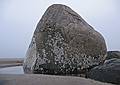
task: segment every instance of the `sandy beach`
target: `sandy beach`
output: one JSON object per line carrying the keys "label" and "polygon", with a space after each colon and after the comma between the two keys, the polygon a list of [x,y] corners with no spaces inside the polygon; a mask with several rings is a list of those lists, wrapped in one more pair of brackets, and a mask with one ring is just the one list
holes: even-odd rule
{"label": "sandy beach", "polygon": [[103,83],[96,81],[92,80],[79,77],[63,76],[46,75],[38,74],[15,74],[17,75],[13,74],[5,75],[7,74],[1,74],[0,77],[0,85],[113,85],[111,84]]}

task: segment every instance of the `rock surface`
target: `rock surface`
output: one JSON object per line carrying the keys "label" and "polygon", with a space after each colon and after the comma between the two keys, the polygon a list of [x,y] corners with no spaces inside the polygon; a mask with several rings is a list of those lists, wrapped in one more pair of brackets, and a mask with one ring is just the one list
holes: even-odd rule
{"label": "rock surface", "polygon": [[0,85],[113,85],[111,84],[103,83],[96,81],[92,80],[79,77],[61,76],[55,76],[51,75],[53,76],[48,75],[32,74],[14,75],[16,74],[11,75],[7,75],[3,74],[5,75],[0,75]]}
{"label": "rock surface", "polygon": [[120,85],[120,59],[118,59],[114,58],[114,59],[107,60],[104,65],[98,66],[92,69],[91,70],[87,75],[88,78],[94,79],[98,81],[106,82],[115,84]]}
{"label": "rock surface", "polygon": [[101,34],[96,31],[86,22],[82,19],[80,15],[79,15],[70,8],[64,5],[59,4],[55,4],[51,6],[50,6],[46,11],[39,22],[35,31],[30,45],[27,52],[26,57],[24,64],[24,69],[25,73],[32,73],[51,74],[61,75],[72,74],[79,74],[84,70],[93,66],[101,64],[105,60],[106,56],[106,45],[104,39]]}
{"label": "rock surface", "polygon": [[120,59],[120,51],[108,51],[107,54],[106,60],[114,58],[116,58]]}

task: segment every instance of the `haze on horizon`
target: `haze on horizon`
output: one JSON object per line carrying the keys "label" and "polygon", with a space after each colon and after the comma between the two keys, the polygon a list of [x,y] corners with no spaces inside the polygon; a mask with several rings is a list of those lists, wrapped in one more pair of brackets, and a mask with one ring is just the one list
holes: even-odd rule
{"label": "haze on horizon", "polygon": [[77,1],[73,0],[32,0],[0,0],[0,58],[9,58],[13,57],[18,58],[16,57],[21,58],[25,57],[26,52],[31,41],[32,36],[38,22],[48,7],[53,4],[62,4],[66,5],[70,7],[80,15],[84,19],[96,30],[101,33],[104,37],[107,45],[108,50],[120,50],[120,38],[119,40],[120,34],[120,0],[81,0]]}

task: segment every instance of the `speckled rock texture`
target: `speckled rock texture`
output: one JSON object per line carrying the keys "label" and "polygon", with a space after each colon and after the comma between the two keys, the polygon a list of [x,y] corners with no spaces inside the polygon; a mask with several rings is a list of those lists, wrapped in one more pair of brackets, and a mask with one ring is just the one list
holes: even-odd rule
{"label": "speckled rock texture", "polygon": [[106,61],[103,65],[97,66],[94,68],[90,70],[91,71],[87,73],[87,77],[98,81],[106,82],[115,84],[120,85],[120,59],[114,58],[112,59],[110,59]]}
{"label": "speckled rock texture", "polygon": [[106,45],[103,36],[92,28],[92,27],[83,20],[82,17],[75,12],[70,8],[64,5],[59,4],[55,4],[51,6],[50,6],[46,11],[39,22],[34,33],[32,40],[27,52],[26,57],[23,68],[25,73],[33,73],[48,74],[61,75],[78,74],[82,73],[82,71],[92,67],[93,66],[98,65],[104,62],[106,55],[107,50],[106,49]]}

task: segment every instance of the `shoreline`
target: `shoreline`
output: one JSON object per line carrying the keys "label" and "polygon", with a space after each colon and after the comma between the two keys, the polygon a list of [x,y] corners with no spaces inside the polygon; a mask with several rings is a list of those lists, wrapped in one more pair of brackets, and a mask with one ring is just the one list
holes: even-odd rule
{"label": "shoreline", "polygon": [[20,63],[16,63],[14,64],[1,64],[0,67],[1,68],[13,67],[18,66],[22,66],[24,64]]}
{"label": "shoreline", "polygon": [[12,67],[17,66],[22,66],[24,61],[24,58],[0,58],[0,68]]}

